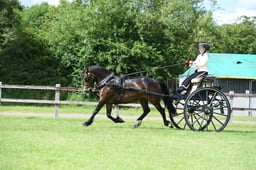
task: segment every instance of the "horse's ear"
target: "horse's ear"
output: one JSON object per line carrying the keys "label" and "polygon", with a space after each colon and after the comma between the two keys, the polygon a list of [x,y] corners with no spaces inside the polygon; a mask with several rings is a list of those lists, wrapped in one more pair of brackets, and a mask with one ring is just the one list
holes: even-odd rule
{"label": "horse's ear", "polygon": [[83,69],[83,73],[87,72],[86,73],[88,72],[88,67],[84,67]]}

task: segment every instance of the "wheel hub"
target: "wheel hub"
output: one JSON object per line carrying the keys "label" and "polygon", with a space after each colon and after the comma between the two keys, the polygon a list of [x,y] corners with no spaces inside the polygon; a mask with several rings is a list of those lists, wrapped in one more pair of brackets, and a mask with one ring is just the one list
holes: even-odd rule
{"label": "wheel hub", "polygon": [[202,109],[205,114],[208,115],[212,113],[212,108],[208,106],[203,106],[203,108]]}

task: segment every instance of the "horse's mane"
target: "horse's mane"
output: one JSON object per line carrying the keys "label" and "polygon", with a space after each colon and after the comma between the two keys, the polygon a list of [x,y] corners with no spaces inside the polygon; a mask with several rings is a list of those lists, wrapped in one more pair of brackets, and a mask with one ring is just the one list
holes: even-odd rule
{"label": "horse's mane", "polygon": [[105,68],[105,67],[97,65],[91,65],[93,66],[89,66],[88,68],[90,71],[93,70],[98,70],[102,72],[109,73],[107,74],[113,73]]}

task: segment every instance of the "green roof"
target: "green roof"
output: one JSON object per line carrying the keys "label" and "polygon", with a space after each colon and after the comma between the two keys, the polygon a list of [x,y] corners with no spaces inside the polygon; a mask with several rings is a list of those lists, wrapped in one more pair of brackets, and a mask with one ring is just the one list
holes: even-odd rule
{"label": "green roof", "polygon": [[[241,79],[256,79],[256,55],[244,54],[233,54],[213,53],[209,53],[208,73],[214,75],[218,78],[222,78]],[[191,68],[186,71],[186,72],[179,76],[182,77],[187,76],[193,73],[195,69]]]}

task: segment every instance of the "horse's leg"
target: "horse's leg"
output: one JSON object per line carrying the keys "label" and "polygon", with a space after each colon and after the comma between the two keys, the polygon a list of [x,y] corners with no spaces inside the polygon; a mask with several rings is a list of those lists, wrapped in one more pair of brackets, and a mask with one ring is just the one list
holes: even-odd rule
{"label": "horse's leg", "polygon": [[107,117],[113,121],[113,122],[118,123],[122,123],[125,121],[123,119],[118,116],[118,115],[117,113],[116,117],[113,117],[111,114],[112,108],[112,104],[106,104],[106,111]]}
{"label": "horse's leg", "polygon": [[115,109],[114,113],[115,117],[119,117],[119,108],[118,104],[114,104],[114,109]]}
{"label": "horse's leg", "polygon": [[145,117],[150,111],[150,109],[148,105],[148,101],[144,99],[139,101],[141,102],[140,103],[143,109],[143,113],[136,121],[134,125],[134,128],[136,128],[140,126],[142,122],[142,121]]}
{"label": "horse's leg", "polygon": [[103,101],[99,101],[97,106],[96,107],[96,108],[93,112],[91,116],[87,121],[83,123],[84,126],[88,126],[92,124],[95,116],[96,116],[97,112],[98,113],[105,103]]}
{"label": "horse's leg", "polygon": [[165,110],[161,105],[160,102],[155,102],[153,103],[152,103],[155,107],[160,113],[163,119],[163,122],[165,126],[167,126],[172,127],[171,122],[170,124],[170,120],[169,122],[166,117]]}

